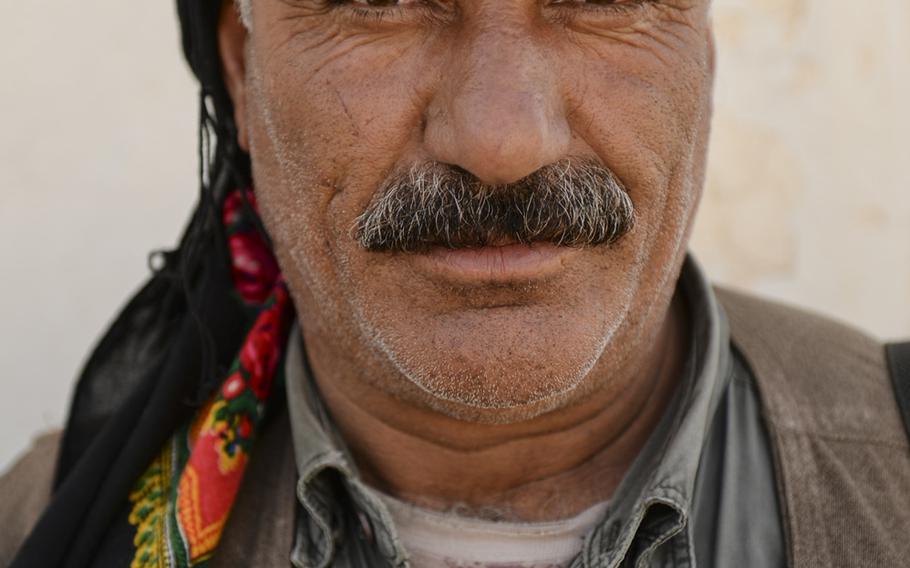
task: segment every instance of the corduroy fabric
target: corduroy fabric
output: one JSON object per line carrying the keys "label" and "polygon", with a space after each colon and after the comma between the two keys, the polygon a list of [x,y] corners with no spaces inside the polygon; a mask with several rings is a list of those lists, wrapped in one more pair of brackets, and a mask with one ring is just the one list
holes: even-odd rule
{"label": "corduroy fabric", "polygon": [[10,566],[19,543],[24,541],[47,505],[51,495],[54,467],[60,447],[61,431],[44,434],[36,438],[30,450],[0,478],[0,546],[0,566]]}
{"label": "corduroy fabric", "polygon": [[785,519],[789,565],[795,568],[910,566],[910,449],[887,370],[882,344],[863,333],[805,312],[729,291],[718,291],[718,296],[728,315],[735,347],[741,351],[755,376],[763,403],[765,421],[772,441],[782,512]]}

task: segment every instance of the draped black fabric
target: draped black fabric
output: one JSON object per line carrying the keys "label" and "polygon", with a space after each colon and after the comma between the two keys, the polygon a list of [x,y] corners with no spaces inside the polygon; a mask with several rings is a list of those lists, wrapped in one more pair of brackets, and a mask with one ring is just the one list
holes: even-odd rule
{"label": "draped black fabric", "polygon": [[230,101],[221,76],[216,29],[222,5],[221,0],[177,0],[185,56],[200,82],[200,198],[177,249],[155,256],[160,266],[120,313],[91,354],[75,388],[57,466],[54,491],[51,502],[13,561],[13,568],[89,567],[116,517],[121,513],[134,483],[174,431],[212,392],[238,349],[251,318],[234,294],[219,212],[226,193],[249,183],[249,158],[238,149]]}

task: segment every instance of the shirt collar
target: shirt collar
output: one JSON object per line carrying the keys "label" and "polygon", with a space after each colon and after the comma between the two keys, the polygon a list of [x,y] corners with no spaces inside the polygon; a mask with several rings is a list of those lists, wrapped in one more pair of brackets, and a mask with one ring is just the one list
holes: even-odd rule
{"label": "shirt collar", "polygon": [[339,504],[337,484],[330,483],[328,472],[339,473],[343,490],[358,509],[362,522],[368,524],[379,551],[389,565],[395,567],[407,565],[407,556],[396,535],[390,513],[376,495],[363,484],[345,444],[332,424],[320,398],[306,359],[300,332],[296,327],[292,332],[285,365],[287,397],[298,477],[296,497],[307,513],[306,518],[297,524],[294,548],[291,555],[292,564],[297,568],[326,568],[331,565],[338,545]]}
{"label": "shirt collar", "polygon": [[672,402],[615,493],[603,522],[586,540],[583,554],[585,567],[613,567],[623,563],[636,566],[646,565],[664,542],[669,544],[677,565],[692,565],[694,558],[690,521],[696,476],[711,421],[731,372],[728,326],[711,287],[691,254],[685,261],[677,288],[687,303],[691,320],[691,345],[683,375]]}
{"label": "shirt collar", "polygon": [[[603,521],[586,539],[582,554],[573,566],[588,568],[614,567],[623,562],[638,566],[645,565],[656,552],[667,553],[664,543],[668,543],[672,553],[682,564],[692,564],[692,541],[689,521],[698,463],[714,411],[730,373],[729,334],[726,322],[713,292],[697,262],[689,255],[683,267],[678,286],[689,307],[692,327],[690,353],[677,391],[667,411],[614,494]],[[309,372],[299,333],[293,333],[286,361],[286,387],[298,473],[297,498],[308,514],[299,525],[291,562],[299,568],[313,566],[320,568],[330,565],[338,543],[334,527],[337,522],[337,487],[327,482],[325,472],[333,471],[340,474],[343,488],[361,514],[366,516],[380,552],[391,566],[407,566],[406,555],[399,542],[389,513],[384,504],[361,481],[345,444],[331,424]]]}

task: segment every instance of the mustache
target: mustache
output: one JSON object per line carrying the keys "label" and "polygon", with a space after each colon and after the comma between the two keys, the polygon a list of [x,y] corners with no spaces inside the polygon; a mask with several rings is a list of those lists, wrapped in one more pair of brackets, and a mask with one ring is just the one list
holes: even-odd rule
{"label": "mustache", "polygon": [[426,162],[390,176],[383,184],[364,211],[354,222],[353,233],[360,246],[371,252],[424,252],[432,247],[473,248],[511,243],[547,242],[562,246],[580,247],[612,244],[630,232],[634,226],[635,212],[631,198],[618,177],[608,168],[593,160],[568,158],[543,167],[517,182],[498,185],[485,184],[464,169],[436,162]]}

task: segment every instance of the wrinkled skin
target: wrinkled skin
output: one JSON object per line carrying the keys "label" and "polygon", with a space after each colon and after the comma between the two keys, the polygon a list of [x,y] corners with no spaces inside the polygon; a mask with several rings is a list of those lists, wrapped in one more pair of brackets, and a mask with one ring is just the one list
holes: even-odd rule
{"label": "wrinkled skin", "polygon": [[[591,3],[532,0],[411,0],[379,6],[311,0],[253,0],[251,30],[245,30],[229,6],[222,17],[220,44],[242,144],[251,154],[259,203],[294,298],[319,387],[366,474],[387,489],[439,507],[451,500],[482,504],[489,493],[534,485],[530,480],[563,476],[608,450],[606,441],[632,436],[609,460],[619,476],[642,444],[672,391],[674,360],[682,342],[680,310],[670,306],[702,186],[710,118],[713,48],[706,0],[638,1]],[[569,157],[593,158],[611,169],[628,189],[636,210],[636,228],[615,245],[577,249],[560,257],[559,266],[529,278],[465,278],[436,270],[418,255],[366,252],[353,239],[351,227],[390,172],[429,160],[460,166],[488,184],[515,182],[547,164]],[[539,440],[520,455],[524,463],[550,441],[564,446],[531,473],[506,472],[516,438]],[[502,466],[482,481],[463,480],[446,490],[433,476],[459,474],[458,465],[476,458]],[[395,439],[403,455],[412,447],[426,456],[426,471],[415,473],[374,449]],[[524,494],[528,505],[508,503],[525,518],[546,517],[541,502]],[[609,491],[580,496],[572,511]],[[434,467],[431,447],[444,450]]]}

